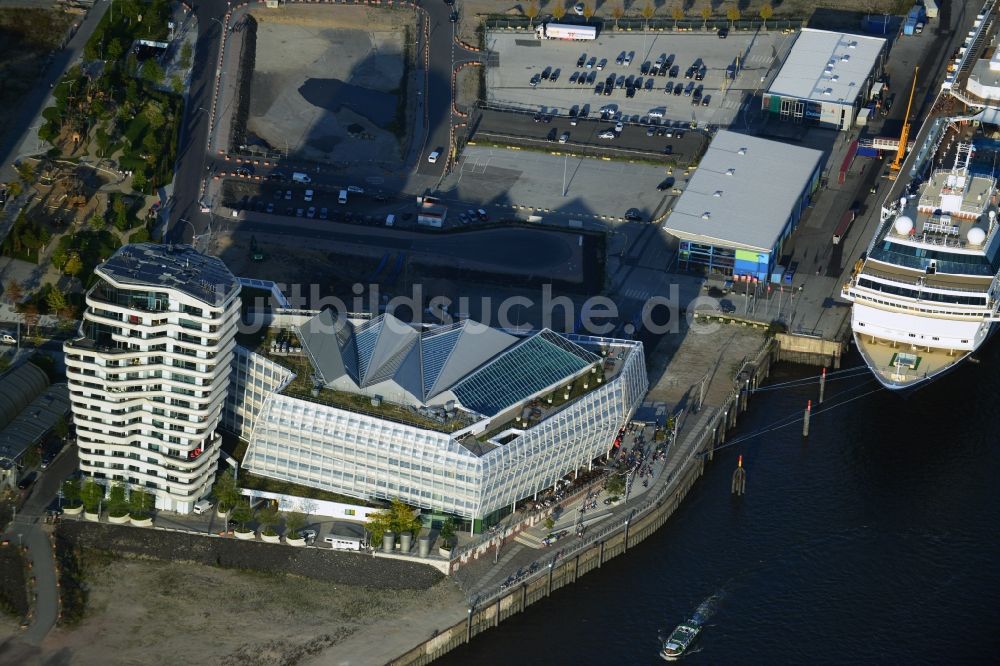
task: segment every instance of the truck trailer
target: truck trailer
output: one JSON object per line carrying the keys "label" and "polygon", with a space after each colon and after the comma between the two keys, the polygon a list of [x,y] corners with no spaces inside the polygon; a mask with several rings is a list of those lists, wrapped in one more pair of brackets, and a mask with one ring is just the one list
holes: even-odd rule
{"label": "truck trailer", "polygon": [[924,0],[924,7],[926,16],[928,19],[937,18],[939,11],[936,0]]}
{"label": "truck trailer", "polygon": [[535,30],[539,39],[556,39],[582,41],[597,39],[597,28],[594,26],[587,26],[553,23],[540,24]]}

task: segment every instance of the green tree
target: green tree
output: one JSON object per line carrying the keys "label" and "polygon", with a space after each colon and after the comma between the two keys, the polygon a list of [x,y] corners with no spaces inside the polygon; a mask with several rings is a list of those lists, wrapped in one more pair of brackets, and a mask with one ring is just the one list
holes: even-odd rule
{"label": "green tree", "polygon": [[126,490],[124,485],[121,481],[116,481],[110,486],[107,504],[110,516],[120,517],[128,513],[129,508],[126,496]]}
{"label": "green tree", "polygon": [[46,296],[46,301],[51,313],[57,313],[66,309],[67,305],[65,294],[59,289],[48,285],[50,287]]}
{"label": "green tree", "polygon": [[143,519],[149,517],[154,505],[154,497],[143,488],[139,486],[135,486],[130,490],[129,497],[129,512],[132,517],[139,519]]}
{"label": "green tree", "polygon": [[539,11],[539,6],[536,0],[532,0],[528,6],[525,10],[525,14],[529,19],[529,28],[533,30],[533,23],[534,19],[538,17]]}
{"label": "green tree", "polygon": [[41,462],[41,447],[36,445],[25,450],[21,457],[21,462],[22,466],[28,469],[32,469],[39,466]]}
{"label": "green tree", "polygon": [[192,48],[190,42],[185,42],[182,47],[180,57],[180,66],[185,69],[190,67],[191,63],[192,53]]}
{"label": "green tree", "polygon": [[68,250],[63,245],[58,245],[52,252],[51,259],[53,264],[56,268],[61,270],[68,258]]}
{"label": "green tree", "polygon": [[97,512],[104,497],[104,487],[91,478],[88,478],[83,484],[81,490],[81,499],[87,512],[92,513]]}
{"label": "green tree", "polygon": [[289,512],[284,515],[285,531],[285,538],[298,538],[300,530],[304,527],[307,521],[307,515],[301,512]]}
{"label": "green tree", "polygon": [[128,215],[128,207],[123,197],[119,195],[114,197],[112,208],[115,216],[114,221],[115,226],[121,230],[125,230],[129,228]]}
{"label": "green tree", "polygon": [[241,499],[233,507],[230,514],[230,518],[240,524],[240,531],[243,532],[247,531],[245,528],[245,524],[252,519],[253,515],[248,501]]}
{"label": "green tree", "polygon": [[142,67],[142,75],[145,80],[154,85],[158,85],[164,80],[164,71],[162,67],[153,60],[147,60]]}
{"label": "green tree", "polygon": [[117,63],[121,57],[124,51],[124,49],[120,41],[116,38],[110,41],[105,50],[105,54],[109,60]]}
{"label": "green tree", "polygon": [[618,473],[614,473],[605,480],[604,488],[610,497],[617,497],[624,493],[625,489],[625,482],[622,475]]}
{"label": "green tree", "polygon": [[371,535],[371,541],[372,545],[380,543],[384,534],[391,531],[398,536],[405,533],[415,534],[421,529],[422,525],[419,519],[415,514],[413,509],[398,499],[394,499],[388,508],[370,515],[366,526]]}
{"label": "green tree", "polygon": [[767,31],[766,21],[773,16],[773,8],[770,3],[765,2],[759,9],[759,14],[763,21],[763,30]]}
{"label": "green tree", "polygon": [[238,503],[241,495],[233,474],[226,471],[218,474],[213,488],[213,493],[218,503],[219,510],[224,513],[231,511]]}
{"label": "green tree", "polygon": [[87,224],[91,231],[95,232],[100,232],[104,228],[105,224],[105,220],[103,216],[95,212],[88,220]]}
{"label": "green tree", "polygon": [[145,193],[149,185],[149,182],[143,170],[134,171],[132,178],[132,187],[134,191]]}
{"label": "green tree", "polygon": [[79,274],[83,267],[82,261],[78,253],[74,253],[69,256],[63,269],[64,273],[71,276],[75,276]]}
{"label": "green tree", "polygon": [[171,79],[171,88],[174,93],[178,95],[182,95],[184,91],[184,83],[183,78],[178,75],[174,75]]}
{"label": "green tree", "polygon": [[554,520],[551,515],[545,518],[544,522],[544,526],[549,530],[553,528],[555,524],[555,520]]}
{"label": "green tree", "polygon": [[61,488],[63,495],[63,499],[66,505],[73,507],[78,506],[81,502],[81,487],[80,480],[76,478],[71,478],[66,480],[62,483]]}
{"label": "green tree", "polygon": [[456,538],[457,526],[455,519],[449,515],[444,521],[439,531],[439,535],[442,541],[442,547],[449,550],[454,547]]}
{"label": "green tree", "polygon": [[261,533],[270,536],[276,534],[273,528],[279,521],[279,513],[276,501],[268,501],[264,506],[257,511],[257,517],[261,527]]}
{"label": "green tree", "polygon": [[63,416],[57,420],[52,429],[52,434],[61,440],[65,440],[69,432],[68,420]]}

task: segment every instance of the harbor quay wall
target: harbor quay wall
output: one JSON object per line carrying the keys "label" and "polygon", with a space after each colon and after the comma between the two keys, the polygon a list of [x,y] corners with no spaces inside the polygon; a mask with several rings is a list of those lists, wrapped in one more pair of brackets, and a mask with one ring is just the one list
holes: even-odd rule
{"label": "harbor quay wall", "polygon": [[840,365],[841,356],[845,349],[845,344],[841,341],[801,335],[779,333],[775,335],[778,346],[778,360],[809,365],[816,365],[838,369]]}
{"label": "harbor quay wall", "polygon": [[733,390],[719,406],[699,408],[697,412],[680,414],[672,446],[675,455],[685,458],[680,468],[668,477],[660,491],[621,522],[608,527],[575,550],[571,550],[541,569],[532,577],[493,596],[478,600],[468,611],[467,618],[436,634],[390,662],[391,666],[423,666],[488,630],[563,587],[577,581],[581,576],[601,568],[610,559],[624,554],[650,536],[666,523],[704,472],[706,464],[712,460],[716,447],[724,443],[727,431],[736,426],[739,414],[748,409],[750,393],[768,377],[772,363],[777,360],[778,344],[772,337],[753,357],[745,358],[733,382]]}

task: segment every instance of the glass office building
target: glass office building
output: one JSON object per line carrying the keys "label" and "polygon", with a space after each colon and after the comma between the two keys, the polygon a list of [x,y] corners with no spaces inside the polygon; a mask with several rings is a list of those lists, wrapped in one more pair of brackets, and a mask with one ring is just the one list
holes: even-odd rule
{"label": "glass office building", "polygon": [[282,372],[282,359],[240,350],[234,362],[233,390],[223,424],[250,441],[243,466],[253,473],[361,498],[399,499],[427,511],[453,513],[479,526],[608,452],[616,435],[640,403],[648,387],[642,343],[634,341],[558,334],[547,329],[518,337],[468,320],[445,326],[415,328],[386,315],[366,320],[335,322],[329,313],[320,313],[294,330],[302,348],[301,359],[285,359],[295,372]]}

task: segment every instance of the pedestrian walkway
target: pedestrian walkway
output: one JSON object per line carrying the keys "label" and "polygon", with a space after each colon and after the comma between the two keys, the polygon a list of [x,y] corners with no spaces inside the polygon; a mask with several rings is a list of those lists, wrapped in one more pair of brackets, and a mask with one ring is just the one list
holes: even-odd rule
{"label": "pedestrian walkway", "polygon": [[5,537],[13,543],[21,544],[27,548],[27,558],[31,563],[30,574],[34,581],[35,599],[30,625],[22,635],[24,640],[33,645],[39,645],[58,620],[59,604],[54,555],[49,533],[42,524],[39,516],[30,514],[18,514],[9,527]]}

